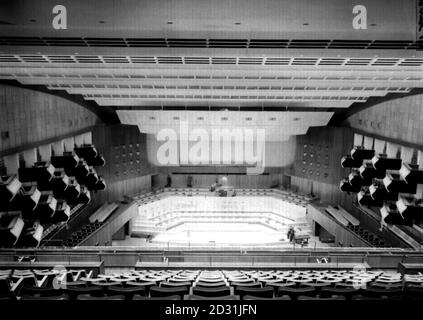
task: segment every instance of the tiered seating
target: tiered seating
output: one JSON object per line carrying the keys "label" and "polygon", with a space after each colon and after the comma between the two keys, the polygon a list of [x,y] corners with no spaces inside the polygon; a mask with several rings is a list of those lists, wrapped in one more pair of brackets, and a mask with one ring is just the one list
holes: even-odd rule
{"label": "tiered seating", "polygon": [[208,300],[320,300],[423,300],[423,274],[414,275],[370,270],[340,270],[336,271],[296,270],[274,271],[252,270],[223,270],[219,271],[195,270],[134,270],[124,273],[99,274],[95,276],[93,272],[88,270],[51,270],[0,270],[0,299],[45,300]]}
{"label": "tiered seating", "polygon": [[413,226],[418,225],[423,221],[423,208],[420,204],[420,200],[413,197],[417,191],[417,185],[423,183],[423,171],[417,165],[405,162],[403,162],[401,158],[391,157],[383,153],[376,153],[375,150],[367,149],[360,146],[356,146],[351,150],[351,154],[341,159],[341,165],[345,168],[352,168],[349,178],[341,181],[340,186],[341,191],[348,192],[357,193],[357,202],[362,206],[374,207],[379,208],[383,223]]}
{"label": "tiered seating", "polygon": [[97,222],[88,223],[84,225],[77,231],[71,234],[71,236],[67,239],[62,242],[63,247],[64,246],[69,246],[71,247],[76,246],[84,240],[95,231],[101,227],[101,226],[105,223],[96,221]]}
{"label": "tiered seating", "polygon": [[360,226],[355,226],[351,224],[346,227],[352,231],[361,238],[372,246],[377,247],[391,247],[391,245],[381,238],[374,233],[371,232]]}
{"label": "tiered seating", "polygon": [[364,226],[360,225],[360,221],[353,216],[340,206],[335,207],[329,206],[325,210],[330,216],[344,227],[348,229],[354,233],[370,246],[379,247],[390,247],[390,244],[386,242],[386,241],[375,234],[366,229]]}

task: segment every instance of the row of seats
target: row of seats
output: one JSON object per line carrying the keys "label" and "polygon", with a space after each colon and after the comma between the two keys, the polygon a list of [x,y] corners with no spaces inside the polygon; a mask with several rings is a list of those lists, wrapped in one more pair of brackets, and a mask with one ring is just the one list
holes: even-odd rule
{"label": "row of seats", "polygon": [[97,222],[88,223],[84,225],[77,231],[72,233],[68,239],[62,241],[62,246],[68,247],[72,247],[76,246],[86,239],[86,238],[101,227],[104,223],[105,222],[101,222],[95,221]]}
{"label": "row of seats", "polygon": [[94,276],[94,273],[83,270],[51,270],[0,270],[0,299],[47,300],[149,300],[163,299],[170,300],[201,300],[205,299],[250,300],[270,299],[283,300],[357,300],[366,299],[409,300],[423,300],[423,275],[406,275],[369,270],[315,271],[311,270],[303,271],[296,270],[282,271],[230,271],[184,270],[134,270],[124,273],[101,274]]}

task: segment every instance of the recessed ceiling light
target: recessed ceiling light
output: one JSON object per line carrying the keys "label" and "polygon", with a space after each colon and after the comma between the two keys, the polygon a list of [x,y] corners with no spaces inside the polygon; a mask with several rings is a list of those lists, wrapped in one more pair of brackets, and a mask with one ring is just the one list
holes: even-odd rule
{"label": "recessed ceiling light", "polygon": [[233,24],[237,25],[241,25],[241,22],[236,22]]}
{"label": "recessed ceiling light", "polygon": [[167,24],[173,24],[173,22],[172,21],[168,21]]}
{"label": "recessed ceiling light", "polygon": [[373,26],[377,26],[377,24],[375,23],[373,23],[369,25]]}
{"label": "recessed ceiling light", "polygon": [[102,20],[99,21],[100,24],[104,24],[106,22]]}
{"label": "recessed ceiling light", "polygon": [[308,26],[310,24],[308,23],[303,23],[303,26]]}
{"label": "recessed ceiling light", "polygon": [[28,21],[32,22],[36,22],[38,20],[34,19],[31,19]]}

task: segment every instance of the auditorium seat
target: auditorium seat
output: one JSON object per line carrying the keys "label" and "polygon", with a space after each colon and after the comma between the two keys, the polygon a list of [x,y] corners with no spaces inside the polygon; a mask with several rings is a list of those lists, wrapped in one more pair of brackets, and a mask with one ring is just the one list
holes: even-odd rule
{"label": "auditorium seat", "polygon": [[251,295],[246,295],[244,296],[243,296],[242,300],[279,300],[290,301],[291,299],[290,297],[286,295],[279,297],[263,297]]}
{"label": "auditorium seat", "polygon": [[335,300],[346,300],[344,296],[340,296],[322,297],[318,297],[302,296],[298,296],[297,299],[298,300],[317,300],[323,301],[324,300],[328,301]]}
{"label": "auditorium seat", "polygon": [[134,295],[139,295],[144,296],[147,294],[146,289],[145,287],[130,287],[112,286],[108,286],[106,290],[106,294],[109,295],[124,295],[127,300],[131,300],[132,299]]}
{"label": "auditorium seat", "polygon": [[400,169],[402,165],[402,160],[398,158],[390,158],[385,154],[377,154],[371,159],[373,164],[374,168],[378,170],[400,170]]}
{"label": "auditorium seat", "polygon": [[226,296],[231,294],[230,289],[230,288],[226,286],[214,287],[197,287],[197,286],[192,288],[192,294],[200,296],[209,297]]}
{"label": "auditorium seat", "polygon": [[246,283],[240,282],[232,282],[229,284],[235,288],[238,287],[255,288],[261,288],[262,286],[260,282],[244,282]]}
{"label": "auditorium seat", "polygon": [[15,295],[11,290],[10,282],[8,278],[6,277],[2,278],[0,278],[0,298],[6,300],[8,300],[15,299]]}
{"label": "auditorium seat", "polygon": [[350,299],[351,299],[353,295],[355,295],[359,294],[359,289],[357,289],[352,286],[350,287],[343,287],[345,288],[339,287],[330,288],[328,287],[322,288],[320,292],[320,296],[325,298],[333,296],[342,296],[349,300]]}
{"label": "auditorium seat", "polygon": [[392,288],[388,289],[388,288],[368,287],[370,288],[366,288],[366,290],[362,290],[361,295],[372,298],[392,297],[396,298],[397,297],[401,297],[403,293],[403,292],[402,288]]}
{"label": "auditorium seat", "polygon": [[69,296],[71,300],[75,300],[78,295],[90,295],[96,297],[100,297],[104,296],[104,291],[102,287],[90,285],[88,286],[73,286],[71,287],[67,286],[65,290],[66,292]]}
{"label": "auditorium seat", "polygon": [[274,295],[274,289],[269,286],[265,286],[267,287],[259,288],[238,287],[237,286],[234,290],[234,294],[240,296],[242,300],[244,295],[248,295],[257,296],[255,297],[272,298]]}
{"label": "auditorium seat", "polygon": [[68,295],[64,294],[60,295],[54,296],[39,296],[25,295],[21,296],[20,300],[39,300],[37,301],[46,300],[50,301],[53,300],[70,300],[70,298]]}
{"label": "auditorium seat", "polygon": [[404,294],[404,298],[405,300],[418,301],[423,301],[423,287],[422,285],[408,284],[405,287]]}
{"label": "auditorium seat", "polygon": [[186,281],[182,282],[182,281],[180,282],[160,282],[160,287],[176,287],[185,286],[189,287],[192,286],[192,282],[190,281]]}
{"label": "auditorium seat", "polygon": [[290,296],[292,300],[296,300],[298,296],[302,295],[305,296],[305,295],[310,296],[315,296],[317,292],[316,288],[310,287],[295,288],[289,287],[279,287],[278,290],[277,296],[281,296],[286,295]]}
{"label": "auditorium seat", "polygon": [[155,286],[154,286],[150,288],[150,295],[152,298],[155,297],[167,297],[175,295],[179,295],[181,298],[185,295],[189,293],[189,291],[188,287],[179,287],[167,288]]}
{"label": "auditorium seat", "polygon": [[214,297],[208,296],[188,295],[183,296],[183,300],[240,300],[240,297],[235,295],[218,296]]}
{"label": "auditorium seat", "polygon": [[197,287],[215,287],[226,286],[226,283],[224,281],[212,282],[205,282],[203,278],[202,280],[197,282],[195,285]]}
{"label": "auditorium seat", "polygon": [[136,294],[133,298],[133,300],[182,300],[183,296],[182,298],[181,295],[177,294],[175,295],[166,296],[154,297],[148,297],[137,295]]}
{"label": "auditorium seat", "polygon": [[384,301],[398,301],[402,300],[402,296],[401,295],[385,296],[374,296],[372,297],[364,295],[356,295],[352,297],[352,300],[365,300]]}
{"label": "auditorium seat", "polygon": [[61,294],[62,290],[59,288],[55,288],[51,286],[42,287],[34,286],[28,286],[26,285],[21,288],[20,295],[34,296],[36,295],[44,297],[56,296]]}
{"label": "auditorium seat", "polygon": [[88,294],[83,294],[77,296],[76,300],[125,300],[125,296],[123,295],[101,296],[103,297],[97,296],[92,296]]}

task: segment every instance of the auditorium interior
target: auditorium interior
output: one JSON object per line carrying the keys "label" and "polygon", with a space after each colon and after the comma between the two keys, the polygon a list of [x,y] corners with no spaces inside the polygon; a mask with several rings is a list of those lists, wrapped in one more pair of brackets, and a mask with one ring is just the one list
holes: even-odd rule
{"label": "auditorium interior", "polygon": [[423,30],[423,6],[420,1],[364,0],[358,5],[348,0],[255,0],[62,1],[61,6],[52,1],[4,0],[0,4],[0,300],[423,300]]}

